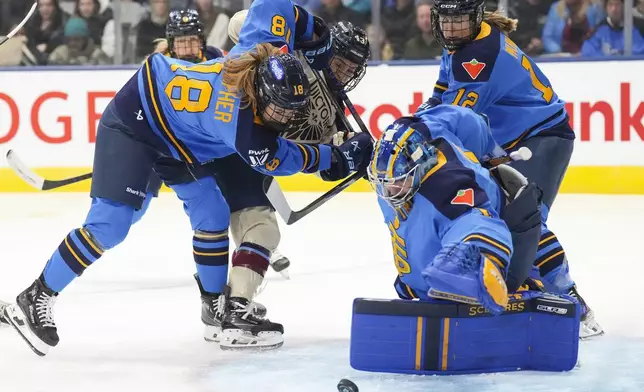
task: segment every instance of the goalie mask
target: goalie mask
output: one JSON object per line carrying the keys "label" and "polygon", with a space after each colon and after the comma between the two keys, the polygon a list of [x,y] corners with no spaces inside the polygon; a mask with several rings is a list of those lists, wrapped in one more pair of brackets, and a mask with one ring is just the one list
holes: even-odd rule
{"label": "goalie mask", "polygon": [[471,42],[478,35],[483,18],[485,7],[485,0],[435,0],[431,12],[432,33],[434,37],[442,46],[448,50],[455,50]]}
{"label": "goalie mask", "polygon": [[331,70],[338,81],[347,92],[355,88],[366,73],[367,62],[370,57],[370,45],[366,33],[363,29],[348,22],[341,22],[331,27],[333,51],[333,56],[330,63]]}
{"label": "goalie mask", "polygon": [[278,132],[284,131],[289,121],[293,119],[297,111],[301,110],[307,106],[309,101],[309,81],[299,60],[292,54],[287,53],[269,57],[259,65],[255,82],[257,94],[257,112],[267,126]]}
{"label": "goalie mask", "polygon": [[368,177],[371,185],[379,196],[394,208],[400,208],[413,197],[420,187],[426,175],[438,162],[437,149],[418,131],[413,128],[415,118],[404,117],[391,124],[383,133],[376,143],[371,162],[368,168]]}

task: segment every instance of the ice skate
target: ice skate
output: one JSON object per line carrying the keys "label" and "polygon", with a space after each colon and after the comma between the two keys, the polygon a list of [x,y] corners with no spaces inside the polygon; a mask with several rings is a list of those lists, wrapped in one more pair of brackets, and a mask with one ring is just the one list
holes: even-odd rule
{"label": "ice skate", "polygon": [[39,278],[29,287],[17,296],[17,304],[9,304],[4,310],[4,316],[23,338],[36,354],[43,356],[47,354],[50,348],[56,346],[59,340],[55,323],[53,317],[53,307],[58,294],[52,290],[45,286],[44,282]]}
{"label": "ice skate", "polygon": [[220,341],[220,347],[225,350],[266,350],[278,348],[283,345],[283,325],[271,322],[270,320],[254,315],[254,305],[246,299],[237,297],[225,298],[225,310],[222,322],[222,329]]}
{"label": "ice skate", "polygon": [[594,313],[588,306],[584,300],[579,294],[577,290],[576,286],[573,286],[567,294],[575,298],[579,301],[582,310],[580,330],[580,339],[584,340],[598,336],[605,334],[603,329],[594,318]]}
{"label": "ice skate", "polygon": [[[221,322],[223,317],[225,300],[224,296],[221,294],[213,294],[205,292],[201,284],[197,274],[194,275],[194,276],[199,288],[201,295],[202,308],[201,313],[201,319],[204,325],[204,338],[206,341],[220,343],[219,335],[221,332]],[[261,318],[266,316],[267,311],[265,306],[255,303],[252,310],[254,315]]]}
{"label": "ice skate", "polygon": [[277,250],[272,252],[269,262],[271,266],[274,271],[279,273],[286,279],[290,279],[290,276],[288,270],[290,266],[290,260],[282,254]]}

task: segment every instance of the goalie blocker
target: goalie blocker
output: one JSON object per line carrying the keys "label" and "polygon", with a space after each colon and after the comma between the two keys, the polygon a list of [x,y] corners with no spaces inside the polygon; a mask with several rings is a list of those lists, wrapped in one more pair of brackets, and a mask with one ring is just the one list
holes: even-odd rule
{"label": "goalie blocker", "polygon": [[525,291],[512,295],[504,313],[499,316],[491,316],[481,305],[470,305],[438,300],[421,301],[401,300],[355,299],[353,306],[350,351],[351,368],[364,371],[434,375],[468,374],[527,370],[550,371],[569,371],[576,366],[578,354],[580,315],[580,305],[574,298],[563,295],[555,295],[532,291]]}

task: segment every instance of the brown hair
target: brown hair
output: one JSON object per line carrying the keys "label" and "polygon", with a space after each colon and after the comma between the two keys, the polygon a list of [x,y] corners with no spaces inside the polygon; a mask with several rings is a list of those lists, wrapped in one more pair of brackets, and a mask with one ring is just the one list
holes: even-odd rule
{"label": "brown hair", "polygon": [[492,12],[485,12],[483,18],[484,21],[498,28],[503,34],[507,35],[517,29],[518,21],[517,19],[512,19],[505,16],[497,11]]}
{"label": "brown hair", "polygon": [[279,49],[268,43],[263,43],[255,46],[254,50],[248,51],[239,57],[227,59],[224,64],[223,83],[230,92],[241,92],[242,109],[251,106],[255,109],[257,108],[257,100],[255,88],[255,81],[258,65],[269,57],[280,53]]}

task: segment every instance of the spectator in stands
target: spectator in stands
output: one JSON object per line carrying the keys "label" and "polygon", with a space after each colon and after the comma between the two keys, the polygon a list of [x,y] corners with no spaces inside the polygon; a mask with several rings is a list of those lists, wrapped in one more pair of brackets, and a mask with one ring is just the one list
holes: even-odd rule
{"label": "spectator in stands", "polygon": [[634,9],[633,8],[634,24],[635,28],[637,28],[641,35],[644,36],[644,0],[643,0],[636,1],[636,5]]}
{"label": "spectator in stands", "polygon": [[362,28],[366,28],[366,20],[364,16],[352,10],[344,5],[341,0],[321,0],[321,6],[314,13],[326,21],[330,26],[340,21],[348,21]]}
{"label": "spectator in stands", "polygon": [[100,65],[109,64],[109,59],[105,53],[97,46],[93,42],[87,22],[83,18],[77,17],[72,17],[66,23],[64,29],[64,35],[65,43],[54,50],[49,58],[49,64],[56,65]]}
{"label": "spectator in stands", "polygon": [[546,21],[542,37],[544,48],[546,53],[558,53],[562,52],[569,53],[576,55],[580,53],[583,42],[596,26],[600,23],[603,18],[603,13],[600,7],[588,0],[560,0],[551,6]]}
{"label": "spectator in stands", "polygon": [[[142,5],[138,2],[131,0],[120,0],[120,8],[121,20],[123,24],[122,28],[124,48],[126,47],[130,37],[129,36],[134,30],[145,16],[146,12]],[[113,58],[115,50],[115,23],[113,19],[107,21],[103,32],[102,41],[102,49],[109,57]],[[134,63],[134,58],[130,60]],[[107,10],[111,13],[112,9]]]}
{"label": "spectator in stands", "polygon": [[100,46],[102,43],[103,32],[108,19],[105,18],[111,18],[111,11],[108,16],[100,13],[101,4],[99,0],[76,0],[74,15],[83,18],[87,23],[90,33],[90,35],[96,45]]}
{"label": "spectator in stands", "polygon": [[[11,39],[0,46],[0,66],[25,66],[42,65],[46,64],[46,60],[35,47],[29,43],[23,28],[16,33]],[[17,27],[21,20],[17,18],[14,22],[7,25],[7,29],[10,31]]]}
{"label": "spectator in stands", "polygon": [[441,56],[443,48],[442,45],[435,41],[432,34],[431,15],[431,4],[425,0],[418,3],[416,10],[416,21],[419,32],[406,43],[404,51],[403,58],[407,60],[412,60],[433,59]]}
{"label": "spectator in stands", "polygon": [[150,14],[139,23],[136,44],[136,52],[137,62],[143,59],[154,51],[154,40],[156,39],[165,37],[166,24],[169,14],[169,5],[168,0],[150,0]]}
{"label": "spectator in stands", "polygon": [[[624,16],[624,0],[605,0],[605,9],[607,16],[605,20],[598,26],[590,38],[584,42],[581,52],[582,56],[599,56],[624,55],[624,30],[623,26]],[[644,39],[637,29],[634,28],[632,39],[632,55],[638,55],[644,54]]]}
{"label": "spectator in stands", "polygon": [[12,26],[16,26],[15,20],[17,19],[20,21],[27,13],[33,2],[22,0],[0,0],[0,35],[5,35],[12,30]]}
{"label": "spectator in stands", "polygon": [[25,27],[25,33],[30,43],[36,46],[37,50],[46,58],[55,48],[63,43],[63,32],[65,23],[69,17],[61,9],[58,0],[39,0],[37,10]]}
{"label": "spectator in stands", "polygon": [[385,33],[385,39],[393,51],[393,60],[397,60],[402,58],[405,49],[405,45],[415,33],[415,11],[414,0],[395,0],[394,6],[386,6],[383,12],[382,23]]}
{"label": "spectator in stands", "polygon": [[370,23],[371,16],[372,0],[343,0],[343,4],[347,7],[351,9],[361,15],[362,15],[366,22],[366,23]]}
{"label": "spectator in stands", "polygon": [[224,11],[223,9],[214,6],[212,0],[196,0],[195,5],[201,20],[204,25],[204,37],[205,35],[207,45],[213,46],[221,49],[225,49],[229,50],[233,45],[228,36],[228,26],[230,18]]}
{"label": "spectator in stands", "polygon": [[510,35],[513,41],[527,54],[531,56],[537,56],[543,52],[543,47],[542,34],[551,2],[544,0],[519,0],[512,4],[509,10],[509,17],[520,20],[519,21],[517,30]]}

